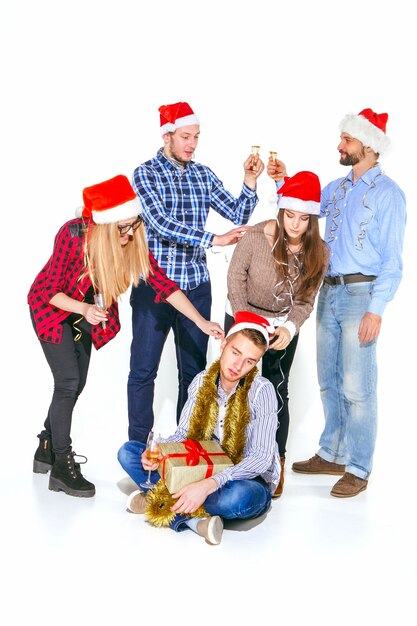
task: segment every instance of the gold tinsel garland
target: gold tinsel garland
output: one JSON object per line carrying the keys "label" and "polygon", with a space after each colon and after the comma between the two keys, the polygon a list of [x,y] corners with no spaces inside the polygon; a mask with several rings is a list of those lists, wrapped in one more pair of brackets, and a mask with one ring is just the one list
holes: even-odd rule
{"label": "gold tinsel garland", "polygon": [[[176,517],[176,513],[170,509],[178,501],[172,497],[167,488],[164,481],[161,479],[155,486],[155,487],[147,492],[146,498],[147,506],[145,512],[151,524],[160,527],[164,527],[169,526]],[[187,517],[191,516],[196,517],[208,517],[203,505],[191,514],[187,514]]]}
{"label": "gold tinsel garland", "polygon": [[[244,379],[240,381],[235,393],[228,400],[224,422],[224,434],[222,442],[222,448],[236,465],[242,460],[246,442],[246,431],[250,417],[248,398],[249,390],[254,379],[258,372],[257,368],[253,368]],[[198,441],[211,440],[217,423],[219,409],[217,401],[218,391],[217,387],[221,361],[217,360],[209,368],[198,391],[195,406],[190,421],[186,438]],[[170,510],[176,501],[169,492],[164,483],[161,479],[155,487],[147,492],[147,507],[145,513],[150,523],[156,526],[169,526],[177,514]],[[206,517],[207,514],[203,505],[190,515],[196,517]]]}

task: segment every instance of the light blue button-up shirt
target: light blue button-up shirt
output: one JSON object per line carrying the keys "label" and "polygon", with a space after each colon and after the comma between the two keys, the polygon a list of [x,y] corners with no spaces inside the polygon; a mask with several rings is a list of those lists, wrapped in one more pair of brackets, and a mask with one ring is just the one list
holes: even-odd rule
{"label": "light blue button-up shirt", "polygon": [[378,163],[366,172],[354,183],[352,169],[346,178],[340,178],[330,183],[322,190],[321,203],[321,217],[326,216],[325,240],[330,248],[330,262],[328,274],[332,276],[359,273],[376,276],[370,305],[368,311],[382,316],[386,304],[394,297],[402,277],[402,251],[406,218],[406,203],[404,193],[395,182],[383,173]]}

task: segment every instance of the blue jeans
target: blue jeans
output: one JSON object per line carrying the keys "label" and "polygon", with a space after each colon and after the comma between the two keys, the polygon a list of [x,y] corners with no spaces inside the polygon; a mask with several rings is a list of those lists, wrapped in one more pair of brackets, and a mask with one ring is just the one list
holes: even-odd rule
{"label": "blue jeans", "polygon": [[363,344],[359,344],[358,331],[360,322],[369,305],[373,288],[373,282],[331,286],[323,284],[320,291],[317,308],[317,356],[318,376],[325,420],[325,427],[320,439],[319,456],[328,461],[346,464],[346,471],[362,479],[367,479],[371,471],[377,431],[377,379],[376,340]]}
{"label": "blue jeans", "polygon": [[[130,301],[132,308],[132,336],[130,362],[130,371],[128,379],[128,411],[129,425],[128,436],[130,440],[146,442],[148,434],[154,423],[153,405],[155,381],[164,345],[171,327],[174,334],[178,373],[177,424],[188,395],[188,388],[195,375],[205,369],[208,337],[191,321],[169,304],[163,303],[155,303],[155,290],[141,281],[138,287],[132,287]],[[183,290],[186,296],[205,319],[210,319],[211,304],[212,300],[210,282],[206,282],[191,290]]]}
{"label": "blue jeans", "polygon": [[[208,515],[218,515],[225,519],[248,519],[258,517],[268,510],[271,500],[271,492],[268,485],[258,476],[256,479],[246,480],[229,481],[226,485],[208,496],[204,504],[205,509]],[[118,453],[118,459],[122,467],[134,482],[138,485],[147,479],[148,473],[143,467],[141,461],[141,456],[146,447],[143,443],[135,441],[127,441],[120,449]],[[179,532],[188,528],[184,521],[186,517],[182,515],[177,515],[171,524],[171,528]],[[156,483],[160,478],[159,472],[151,472],[151,482]]]}

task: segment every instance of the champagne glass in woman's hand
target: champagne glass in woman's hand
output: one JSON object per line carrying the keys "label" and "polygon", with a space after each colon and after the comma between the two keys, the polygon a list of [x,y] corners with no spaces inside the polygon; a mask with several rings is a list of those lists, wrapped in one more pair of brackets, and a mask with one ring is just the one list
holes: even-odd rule
{"label": "champagne glass in woman's hand", "polygon": [[[107,312],[106,308],[105,303],[104,295],[100,293],[96,293],[95,295],[94,293],[94,302],[97,309],[104,312]],[[101,324],[104,331],[106,327],[106,322],[102,320]]]}
{"label": "champagne glass in woman's hand", "polygon": [[[147,441],[147,445],[145,453],[150,462],[153,463],[157,462],[160,454],[159,437],[157,436],[151,431],[148,436]],[[148,469],[148,477],[146,482],[140,484],[140,487],[147,489],[153,489],[154,485],[150,479],[152,469]]]}

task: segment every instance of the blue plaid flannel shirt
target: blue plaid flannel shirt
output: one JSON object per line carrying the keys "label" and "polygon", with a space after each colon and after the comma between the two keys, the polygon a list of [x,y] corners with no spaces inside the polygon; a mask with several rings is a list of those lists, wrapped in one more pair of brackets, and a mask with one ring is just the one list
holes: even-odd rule
{"label": "blue plaid flannel shirt", "polygon": [[211,247],[215,234],[204,230],[210,208],[236,225],[247,224],[258,201],[257,193],[244,184],[240,195],[236,200],[224,187],[222,183],[208,167],[192,161],[184,169],[165,157],[162,147],[155,157],[137,167],[133,175],[133,186],[141,202],[143,209],[142,216],[146,225],[149,248],[170,279],[178,283],[182,289],[192,289],[210,279],[206,259],[206,249]]}

